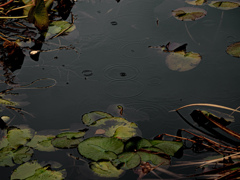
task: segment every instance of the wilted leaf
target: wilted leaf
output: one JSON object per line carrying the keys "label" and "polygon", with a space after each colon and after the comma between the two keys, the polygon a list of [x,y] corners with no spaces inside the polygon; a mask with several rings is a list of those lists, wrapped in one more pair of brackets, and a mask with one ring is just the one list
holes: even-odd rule
{"label": "wilted leaf", "polygon": [[80,144],[78,146],[78,150],[81,155],[89,159],[91,159],[95,161],[102,160],[110,160],[115,159],[117,158],[117,154],[121,153],[123,151],[124,145],[122,141],[116,138],[102,137],[92,137],[80,142]]}
{"label": "wilted leaf", "polygon": [[172,15],[177,19],[183,21],[192,21],[200,19],[204,17],[204,15],[205,17],[207,13],[204,9],[189,7],[183,7],[172,11]]}
{"label": "wilted leaf", "polygon": [[153,146],[158,148],[162,150],[165,154],[172,156],[174,156],[174,155],[183,145],[183,143],[182,142],[172,141],[155,140],[154,140],[152,140],[150,141]]}
{"label": "wilted leaf", "polygon": [[90,167],[94,173],[98,174],[97,175],[101,177],[112,178],[118,178],[124,171],[125,170],[118,169],[114,166],[113,166],[111,162],[107,161],[108,162],[103,161],[105,162],[94,162],[90,163]]}
{"label": "wilted leaf", "polygon": [[201,59],[201,55],[197,53],[192,52],[188,52],[186,53],[183,52],[179,53],[171,53],[167,56],[166,61],[165,61],[168,68],[174,71],[178,71],[181,72],[190,70],[194,68],[200,63]]}
{"label": "wilted leaf", "polygon": [[141,160],[140,156],[135,152],[125,152],[120,154],[119,153],[117,160],[116,158],[113,162],[114,166],[116,166],[120,168],[125,170],[132,169],[136,167],[140,164]]}
{"label": "wilted leaf", "polygon": [[40,31],[44,31],[48,29],[49,21],[47,9],[45,7],[44,0],[35,0],[35,6],[31,8],[28,14],[29,22],[34,23],[34,24]]}
{"label": "wilted leaf", "polygon": [[239,59],[240,55],[240,42],[235,42],[237,43],[232,44],[226,48],[228,49],[225,51],[230,55],[236,57],[238,57]]}
{"label": "wilted leaf", "polygon": [[209,3],[209,6],[212,7],[223,10],[229,10],[237,8],[240,6],[240,3],[238,2],[222,1],[211,1],[213,2]]}
{"label": "wilted leaf", "polygon": [[112,115],[104,112],[98,111],[92,111],[94,112],[87,113],[82,116],[82,120],[85,125],[90,125],[96,121],[97,120],[104,118],[112,117]]}
{"label": "wilted leaf", "polygon": [[31,147],[40,151],[45,151],[49,152],[51,151],[55,151],[55,149],[51,143],[52,139],[56,136],[50,135],[35,135],[27,145],[30,147]]}

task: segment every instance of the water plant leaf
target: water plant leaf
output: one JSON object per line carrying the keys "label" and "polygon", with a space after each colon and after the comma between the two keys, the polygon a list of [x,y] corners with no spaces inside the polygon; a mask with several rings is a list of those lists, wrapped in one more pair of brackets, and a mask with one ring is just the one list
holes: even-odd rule
{"label": "water plant leaf", "polygon": [[58,34],[62,32],[66,29],[68,29],[64,32],[67,33],[71,32],[76,29],[76,26],[66,21],[54,21],[50,23],[48,29],[48,31],[45,36],[47,37]]}
{"label": "water plant leaf", "polygon": [[47,10],[45,6],[44,0],[35,0],[35,6],[32,7],[29,12],[28,15],[29,22],[34,23],[34,24],[40,31],[44,31],[48,29],[49,21],[48,14]]}
{"label": "water plant leaf", "polygon": [[52,142],[51,142],[54,147],[64,149],[68,149],[77,147],[82,140],[81,138],[74,139],[73,137],[72,139],[65,137],[67,136],[62,136],[64,137],[58,137],[53,139]]}
{"label": "water plant leaf", "polygon": [[107,161],[103,161],[101,162],[94,162],[90,163],[90,167],[94,173],[95,173],[99,176],[101,177],[112,178],[117,178],[125,171],[121,169],[117,169],[111,162]]}
{"label": "water plant leaf", "polygon": [[116,153],[117,154],[121,153],[123,151],[124,145],[122,141],[116,138],[102,137],[92,137],[80,142],[80,144],[78,146],[78,150],[81,155],[87,158],[95,161],[102,160],[110,160],[118,158],[117,157]]}
{"label": "water plant leaf", "polygon": [[11,180],[20,179],[20,180],[25,179],[31,176],[33,176],[36,170],[42,167],[37,161],[30,161],[32,162],[27,162],[21,165],[16,169],[13,172],[11,176]]}
{"label": "water plant leaf", "polygon": [[208,1],[206,0],[185,0],[186,3],[193,5],[202,5],[204,3]]}
{"label": "water plant leaf", "polygon": [[35,135],[31,140],[28,144],[27,142],[27,146],[31,147],[40,151],[44,151],[49,152],[54,151],[56,150],[52,144],[51,142],[52,140],[55,136],[53,135]]}
{"label": "water plant leaf", "polygon": [[13,172],[11,176],[11,180],[37,180],[35,179],[42,180],[60,180],[64,179],[65,174],[66,174],[65,170],[55,171],[51,170],[49,166],[42,167],[37,161],[33,161],[31,162],[27,162],[21,165],[16,169]]}
{"label": "water plant leaf", "polygon": [[112,115],[101,111],[92,111],[92,112],[84,114],[82,117],[82,120],[85,125],[90,125],[95,122],[95,121],[103,118],[107,118],[112,117]]}
{"label": "water plant leaf", "polygon": [[137,124],[133,123],[132,122],[133,126],[121,126],[116,129],[114,135],[112,136],[120,139],[125,140],[126,140],[136,135],[137,134],[136,130],[137,126],[134,126]]}
{"label": "water plant leaf", "polygon": [[141,161],[143,162],[147,162],[151,161],[153,163],[151,164],[158,165],[166,165],[170,163],[170,159],[165,158],[151,153],[138,151],[137,154],[141,157]]}
{"label": "water plant leaf", "polygon": [[237,43],[234,43],[228,46],[226,52],[230,55],[234,57],[235,57],[239,58],[240,56],[240,42],[235,42]]}
{"label": "water plant leaf", "polygon": [[200,54],[193,52],[189,52],[185,53],[183,52],[177,53],[171,53],[166,57],[166,61],[165,62],[167,66],[170,70],[181,72],[187,71],[195,68],[200,62],[202,58]]}
{"label": "water plant leaf", "polygon": [[119,154],[117,159],[113,160],[113,165],[117,167],[125,170],[132,169],[136,167],[140,164],[141,160],[140,155],[135,152],[125,152],[120,154]]}
{"label": "water plant leaf", "polygon": [[96,121],[92,124],[91,125],[91,126],[96,127],[100,126],[105,125],[108,123],[114,122],[118,124],[128,124],[132,123],[123,118],[119,117],[105,117],[107,118],[103,118]]}
{"label": "water plant leaf", "polygon": [[9,142],[9,145],[8,146],[12,148],[16,149],[20,146],[24,145],[29,141],[30,141],[33,136],[33,130],[29,128],[12,128],[8,130],[7,134],[7,138]]}
{"label": "water plant leaf", "polygon": [[57,138],[62,137],[67,137],[69,139],[73,139],[74,137],[74,139],[83,137],[86,133],[86,130],[80,130],[82,131],[74,132],[69,132],[71,131],[67,132],[63,132],[59,134],[56,136]]}
{"label": "water plant leaf", "polygon": [[240,6],[240,3],[239,2],[223,1],[211,1],[211,3],[207,4],[211,7],[212,7],[222,10],[229,10],[237,8]]}
{"label": "water plant leaf", "polygon": [[166,154],[171,156],[175,156],[174,155],[183,145],[183,143],[181,142],[175,141],[171,141],[155,140],[150,140],[151,144],[155,147],[159,148],[160,149]]}
{"label": "water plant leaf", "polygon": [[130,139],[125,143],[125,151],[135,151],[141,149],[141,148],[145,148],[152,147],[152,145],[150,141],[146,139],[139,137],[134,137]]}
{"label": "water plant leaf", "polygon": [[192,21],[200,19],[204,17],[205,15],[206,17],[207,12],[203,9],[191,7],[183,7],[172,11],[172,15],[177,19],[183,21]]}

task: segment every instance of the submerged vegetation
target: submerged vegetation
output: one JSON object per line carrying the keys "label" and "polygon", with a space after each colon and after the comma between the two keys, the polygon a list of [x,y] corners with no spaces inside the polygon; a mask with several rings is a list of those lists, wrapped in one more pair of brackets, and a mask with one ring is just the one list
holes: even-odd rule
{"label": "submerged vegetation", "polygon": [[[147,177],[151,174],[160,179],[162,175],[176,179],[185,179],[199,177],[203,179],[239,179],[240,169],[240,154],[239,150],[240,144],[240,134],[226,127],[235,121],[231,115],[205,109],[206,106],[228,110],[239,113],[239,110],[212,104],[200,103],[183,106],[175,110],[182,119],[192,127],[193,131],[178,128],[176,135],[156,132],[155,138],[143,138],[138,124],[123,117],[124,109],[120,104],[115,108],[119,110],[119,116],[115,116],[107,112],[99,111],[92,111],[82,115],[80,128],[76,130],[59,130],[55,132],[40,133],[25,125],[12,125],[14,121],[9,121],[9,117],[3,114],[0,120],[1,135],[0,144],[0,167],[12,167],[16,169],[9,175],[10,179],[23,179],[32,180],[37,179],[58,180],[67,178],[70,173],[65,166],[57,162],[42,162],[34,157],[36,152],[55,153],[61,151],[65,153],[64,158],[73,162],[74,166],[79,169],[87,167],[87,171],[92,178],[120,178],[129,170],[134,172],[139,180]],[[29,89],[43,89],[52,87],[56,85],[56,80],[51,78],[44,78],[38,79],[26,85],[19,85],[22,83],[16,83],[14,71],[21,69],[25,56],[29,55],[33,61],[38,61],[40,53],[64,49],[77,51],[73,46],[61,46],[55,49],[43,50],[43,44],[47,44],[55,38],[66,35],[76,30],[75,17],[71,12],[75,2],[71,0],[22,0],[18,1],[10,0],[0,3],[0,36],[1,40],[0,63],[3,73],[1,81],[8,87],[0,92],[0,105],[4,108],[12,110],[22,115],[31,114],[22,109],[20,102],[14,100],[10,95],[17,95],[14,90]],[[182,72],[189,71],[197,67],[204,57],[199,53],[186,50],[187,43],[175,43],[171,41],[165,45],[144,47],[160,50],[158,52],[166,55],[165,64],[170,71]],[[180,7],[170,12],[177,22],[184,23],[190,38],[194,40],[187,28],[187,24],[207,17],[207,11],[199,7],[206,5],[210,8],[215,8],[221,10],[230,10],[240,7],[240,2],[228,1],[186,0],[187,7]],[[172,165],[172,161],[183,157],[190,151],[196,154],[212,153],[219,156],[214,159],[201,161],[181,162],[179,166],[189,166],[201,168],[202,172],[193,174],[175,173],[166,169]],[[240,42],[234,42],[225,48],[227,55],[240,58]],[[205,107],[201,109],[195,109],[190,113],[193,123],[179,113],[181,109],[197,106]],[[37,82],[47,80],[53,82],[49,85],[39,86],[34,86]],[[81,72],[87,76],[92,76],[92,70],[84,70]],[[126,76],[126,72],[120,72],[122,77]],[[112,20],[112,25],[116,26],[117,22]],[[81,167],[75,165],[81,163]],[[115,1],[120,4],[120,0]],[[80,173],[83,177],[85,173]]]}

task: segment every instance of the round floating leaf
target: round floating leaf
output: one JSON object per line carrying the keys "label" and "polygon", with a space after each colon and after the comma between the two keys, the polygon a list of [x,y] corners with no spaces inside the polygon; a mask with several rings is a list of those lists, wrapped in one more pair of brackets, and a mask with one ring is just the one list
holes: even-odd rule
{"label": "round floating leaf", "polygon": [[152,145],[149,140],[139,137],[134,137],[130,139],[126,142],[125,146],[125,150],[128,151],[135,151],[140,149],[143,148],[151,147]]}
{"label": "round floating leaf", "polygon": [[90,167],[94,173],[95,173],[99,176],[101,177],[112,178],[117,178],[125,171],[121,169],[118,169],[114,166],[113,166],[111,162],[107,162],[103,161],[105,162],[94,162],[90,163]]}
{"label": "round floating leaf", "polygon": [[136,167],[140,164],[141,160],[140,156],[136,153],[134,152],[126,152],[119,154],[117,160],[116,158],[113,162],[114,166],[120,167],[120,168],[125,170],[132,169]]}
{"label": "round floating leaf", "polygon": [[46,37],[50,37],[49,36],[58,34],[62,32],[66,29],[68,29],[64,32],[67,33],[71,32],[76,29],[76,26],[66,21],[54,21],[50,23],[48,29],[48,33],[47,31]]}
{"label": "round floating leaf", "polygon": [[14,151],[13,157],[13,161],[17,164],[21,164],[30,160],[32,155],[33,155],[33,150],[29,147],[26,146],[22,147]]}
{"label": "round floating leaf", "polygon": [[14,180],[18,179],[22,180],[34,175],[36,170],[42,167],[41,166],[41,165],[35,161],[31,161],[33,162],[27,162],[21,165],[16,169],[13,172],[11,176],[11,180]]}
{"label": "round floating leaf", "polygon": [[11,180],[60,180],[64,179],[65,170],[57,171],[55,171],[49,170],[49,166],[43,167],[38,163],[35,161],[31,161],[33,162],[28,162],[21,165],[16,169],[14,171],[11,176]]}
{"label": "round floating leaf", "polygon": [[172,11],[172,15],[177,19],[183,21],[192,21],[200,19],[204,17],[205,15],[206,17],[207,12],[203,9],[191,7],[183,7]]}
{"label": "round floating leaf", "polygon": [[51,143],[52,139],[56,136],[50,135],[35,135],[27,145],[30,147],[31,147],[40,151],[45,151],[49,152],[51,151],[55,151],[55,149]]}
{"label": "round floating leaf", "polygon": [[183,145],[183,143],[182,142],[172,141],[155,140],[154,140],[152,140],[150,141],[153,146],[158,148],[162,150],[162,151],[168,155],[173,156],[174,156],[174,155]]}
{"label": "round floating leaf", "polygon": [[104,112],[98,111],[92,111],[94,112],[87,113],[82,116],[82,120],[85,125],[90,125],[94,122],[99,119],[111,117],[113,116],[109,114]]}
{"label": "round floating leaf", "polygon": [[185,2],[192,5],[201,5],[207,1],[208,0],[186,0]]}
{"label": "round floating leaf", "polygon": [[60,137],[67,137],[68,139],[79,138],[83,137],[86,133],[86,131],[84,130],[76,132],[65,132],[61,133],[56,136],[57,138]]}
{"label": "round floating leaf", "polygon": [[0,143],[0,150],[5,147],[8,146],[9,142],[7,138],[6,137],[2,137]]}
{"label": "round floating leaf", "polygon": [[165,61],[168,68],[174,71],[177,71],[182,72],[190,70],[194,68],[200,63],[201,59],[201,55],[197,53],[192,52],[184,53],[183,52],[179,53],[175,52],[177,53],[171,53],[167,56],[166,61]]}
{"label": "round floating leaf", "polygon": [[151,164],[157,165],[161,164],[162,165],[166,165],[170,163],[170,159],[167,159],[163,157],[159,156],[155,154],[144,152],[139,152],[138,150],[137,154],[141,157],[141,161],[146,162],[152,161],[151,162],[153,163]]}
{"label": "round floating leaf", "polygon": [[75,138],[71,139],[70,139],[65,136],[63,137],[59,137],[52,140],[52,145],[57,148],[65,149],[76,148],[82,140],[81,138],[73,139]]}
{"label": "round floating leaf", "polygon": [[7,147],[6,148],[2,148],[0,152],[0,166],[14,166],[15,164],[13,162],[13,158],[12,160],[13,156],[13,152]]}
{"label": "round floating leaf", "polygon": [[16,128],[12,128],[14,129],[10,129],[7,134],[7,138],[9,142],[9,147],[11,147],[17,149],[19,146],[24,145],[33,137],[33,131],[29,128],[21,128],[23,129]]}
{"label": "round floating leaf", "polygon": [[123,151],[124,145],[122,141],[116,138],[102,137],[91,137],[81,142],[78,146],[78,150],[81,155],[89,159],[91,159],[95,161],[102,160],[110,160],[118,158],[117,157],[116,153],[117,154],[121,153]]}
{"label": "round floating leaf", "polygon": [[136,135],[137,134],[136,130],[137,126],[136,127],[126,126],[120,126],[122,127],[118,127],[115,132],[113,136],[114,137],[121,139],[126,140]]}
{"label": "round floating leaf", "polygon": [[230,55],[236,57],[238,57],[239,59],[240,55],[240,42],[235,42],[237,43],[232,44],[226,48],[228,49],[225,51]]}
{"label": "round floating leaf", "polygon": [[240,3],[238,2],[222,1],[211,1],[213,2],[209,3],[209,6],[212,7],[223,10],[229,10],[237,8],[240,6]]}
{"label": "round floating leaf", "polygon": [[106,125],[107,122],[113,122],[121,124],[125,123],[123,124],[129,124],[130,122],[123,118],[119,117],[106,117],[108,118],[103,118],[98,120],[94,122],[91,126],[95,126]]}

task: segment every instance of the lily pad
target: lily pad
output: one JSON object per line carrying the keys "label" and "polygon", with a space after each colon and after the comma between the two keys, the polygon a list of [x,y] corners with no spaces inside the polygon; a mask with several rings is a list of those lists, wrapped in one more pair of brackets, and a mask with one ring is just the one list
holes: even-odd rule
{"label": "lily pad", "polygon": [[33,151],[30,147],[22,146],[24,147],[20,147],[17,149],[12,149],[9,147],[2,148],[0,151],[0,166],[14,166],[16,164],[21,164],[30,160],[33,153]]}
{"label": "lily pad", "polygon": [[35,161],[31,161],[33,162],[28,162],[21,165],[16,169],[14,171],[11,176],[11,180],[50,180],[60,180],[64,179],[65,174],[66,174],[65,170],[55,171],[50,170],[50,168],[49,166],[43,167],[38,163]]}
{"label": "lily pad", "polygon": [[192,5],[202,5],[202,4],[207,2],[207,0],[186,0],[185,2]]}
{"label": "lily pad", "polygon": [[105,125],[110,122],[111,123],[115,123],[113,122],[120,124],[130,124],[132,123],[123,118],[119,117],[106,117],[108,118],[103,118],[96,121],[92,124],[90,125],[96,127],[98,126]]}
{"label": "lily pad", "polygon": [[170,70],[182,72],[190,70],[195,68],[200,62],[202,58],[200,54],[192,52],[186,52],[188,53],[183,52],[177,53],[171,53],[167,56],[166,61],[165,60],[167,66]]}
{"label": "lily pad", "polygon": [[234,57],[235,57],[239,58],[240,56],[240,42],[235,42],[237,43],[234,43],[227,47],[227,48],[226,52],[230,55]]}
{"label": "lily pad", "polygon": [[151,144],[155,147],[156,147],[160,149],[166,154],[171,156],[175,156],[174,155],[183,145],[183,143],[182,142],[172,141],[155,140],[150,140]]}
{"label": "lily pad", "polygon": [[141,160],[140,155],[135,152],[125,152],[120,154],[119,153],[117,160],[116,158],[113,162],[114,166],[116,166],[120,168],[125,170],[132,169],[136,167],[140,164]]}
{"label": "lily pad", "polygon": [[74,31],[76,28],[77,27],[73,24],[68,23],[70,22],[64,21],[54,21],[50,23],[48,29],[48,31],[45,36],[47,37],[58,34],[62,32],[66,29],[68,29],[64,32],[67,33]]}
{"label": "lily pad", "polygon": [[183,21],[192,21],[200,19],[204,17],[205,15],[206,17],[207,12],[203,9],[191,7],[183,7],[172,11],[172,15],[177,19]]}
{"label": "lily pad", "polygon": [[29,128],[12,128],[8,130],[7,134],[7,138],[9,142],[9,147],[17,149],[20,146],[24,145],[28,142],[30,141],[33,136],[33,130]]}
{"label": "lily pad", "polygon": [[57,138],[62,137],[67,137],[69,139],[75,139],[83,137],[86,133],[86,130],[80,130],[82,131],[74,132],[63,132],[59,134],[56,136]]}
{"label": "lily pad", "polygon": [[130,139],[126,142],[125,146],[125,150],[128,151],[136,151],[142,148],[145,148],[152,147],[152,145],[149,140],[139,137],[134,137]]}
{"label": "lily pad", "polygon": [[102,137],[92,137],[80,142],[80,144],[78,146],[78,150],[81,155],[87,158],[95,161],[102,160],[110,160],[115,159],[117,158],[117,154],[119,154],[123,151],[124,145],[122,141],[116,138]]}
{"label": "lily pad", "polygon": [[142,152],[138,151],[137,154],[141,157],[141,161],[145,162],[149,162],[149,160],[152,164],[157,165],[168,165],[170,163],[170,159],[165,158],[155,154],[144,152]]}
{"label": "lily pad", "polygon": [[48,152],[55,151],[55,149],[53,145],[51,143],[52,139],[56,136],[50,135],[35,135],[27,145],[30,147],[31,147],[40,151],[46,151]]}
{"label": "lily pad", "polygon": [[74,139],[74,138],[71,139],[66,137],[66,136],[62,137],[58,137],[53,139],[52,141],[52,145],[57,148],[65,149],[76,148],[82,140],[81,138]]}
{"label": "lily pad", "polygon": [[112,117],[112,115],[101,111],[92,111],[94,112],[87,113],[82,116],[82,120],[85,125],[90,125],[95,122],[95,121],[103,118],[107,118]]}
{"label": "lily pad", "polygon": [[94,173],[95,173],[99,176],[101,177],[112,178],[117,178],[125,171],[121,169],[118,169],[114,166],[113,166],[111,162],[107,161],[108,162],[103,161],[101,162],[94,162],[90,163],[90,167]]}
{"label": "lily pad", "polygon": [[225,1],[211,1],[211,3],[209,3],[209,6],[212,7],[222,10],[229,10],[237,8],[240,6],[240,3],[239,2]]}

